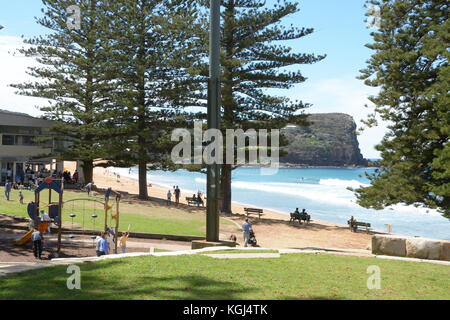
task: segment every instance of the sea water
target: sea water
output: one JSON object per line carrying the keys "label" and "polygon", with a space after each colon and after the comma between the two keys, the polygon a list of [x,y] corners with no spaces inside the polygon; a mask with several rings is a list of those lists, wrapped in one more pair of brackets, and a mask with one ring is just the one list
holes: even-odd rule
{"label": "sea water", "polygon": [[[413,206],[395,205],[383,210],[364,209],[358,205],[354,193],[346,188],[356,188],[369,185],[369,181],[365,176],[365,172],[371,173],[375,169],[369,168],[280,168],[274,174],[268,175],[259,168],[251,167],[239,167],[232,172],[232,201],[254,207],[269,209],[284,214],[289,218],[289,214],[297,208],[301,211],[304,207],[314,220],[330,222],[346,226],[350,216],[354,216],[358,221],[371,223],[372,228],[377,231],[386,232],[388,224],[392,226],[392,233],[410,236],[418,236],[450,240],[450,220],[444,217],[436,210]],[[179,170],[174,172],[160,171],[153,171],[148,174],[148,182],[172,190],[173,186],[178,185],[182,193],[182,197],[191,196],[199,191],[205,193],[206,187],[206,175],[202,173]],[[137,179],[137,168],[108,168],[122,176]]]}

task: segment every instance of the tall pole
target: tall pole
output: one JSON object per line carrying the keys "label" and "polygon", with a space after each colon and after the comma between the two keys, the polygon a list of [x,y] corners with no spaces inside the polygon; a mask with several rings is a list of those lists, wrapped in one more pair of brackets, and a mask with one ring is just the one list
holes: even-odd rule
{"label": "tall pole", "polygon": [[[220,129],[220,108],[221,104],[220,87],[220,0],[210,0],[210,67],[208,87],[208,129]],[[219,189],[220,180],[219,163],[208,164],[207,171],[207,202],[206,241],[217,242],[219,239]]]}

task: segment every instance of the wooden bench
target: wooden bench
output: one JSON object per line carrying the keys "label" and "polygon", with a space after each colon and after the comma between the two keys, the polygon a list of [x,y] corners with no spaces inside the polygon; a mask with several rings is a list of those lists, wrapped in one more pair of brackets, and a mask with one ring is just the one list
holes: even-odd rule
{"label": "wooden bench", "polygon": [[[356,228],[360,227],[364,227],[366,228],[366,232],[368,233],[371,226],[371,224],[370,223],[362,222],[357,221],[356,224],[354,221],[353,224],[356,225]],[[352,227],[351,223],[349,219],[348,224],[350,228],[351,230],[353,226]]]}
{"label": "wooden bench", "polygon": [[254,213],[258,214],[259,218],[260,218],[263,212],[263,209],[253,208],[244,208],[244,210],[247,216],[247,218],[249,214],[253,214]]}
{"label": "wooden bench", "polygon": [[193,197],[186,197],[186,201],[188,202],[188,205],[195,205],[199,206],[205,204],[201,201],[198,201],[196,197],[195,199],[195,201]]}
{"label": "wooden bench", "polygon": [[309,223],[311,219],[311,216],[309,214],[297,213],[293,212],[295,213],[290,213],[290,216],[291,218],[289,223],[296,220],[301,224],[301,220],[302,220],[306,223]]}

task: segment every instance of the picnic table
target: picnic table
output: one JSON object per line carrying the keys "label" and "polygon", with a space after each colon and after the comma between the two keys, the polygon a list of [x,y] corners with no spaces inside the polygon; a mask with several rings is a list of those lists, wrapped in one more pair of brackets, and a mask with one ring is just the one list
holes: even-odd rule
{"label": "picnic table", "polygon": [[244,208],[244,210],[248,218],[249,213],[250,214],[254,214],[252,213],[258,214],[259,218],[260,218],[263,212],[263,209],[253,208]]}

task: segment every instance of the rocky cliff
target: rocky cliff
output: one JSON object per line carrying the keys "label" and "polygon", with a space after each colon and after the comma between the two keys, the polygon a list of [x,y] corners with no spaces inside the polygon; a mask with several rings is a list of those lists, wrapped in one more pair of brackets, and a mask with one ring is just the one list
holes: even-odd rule
{"label": "rocky cliff", "polygon": [[298,165],[317,166],[367,166],[368,162],[363,157],[360,151],[358,141],[355,132],[357,127],[353,118],[349,115],[338,113],[331,113],[327,114],[312,114],[307,118],[311,125],[306,127],[288,126],[282,131],[290,142],[289,146],[283,148],[288,154],[280,159],[281,163],[286,163]]}

